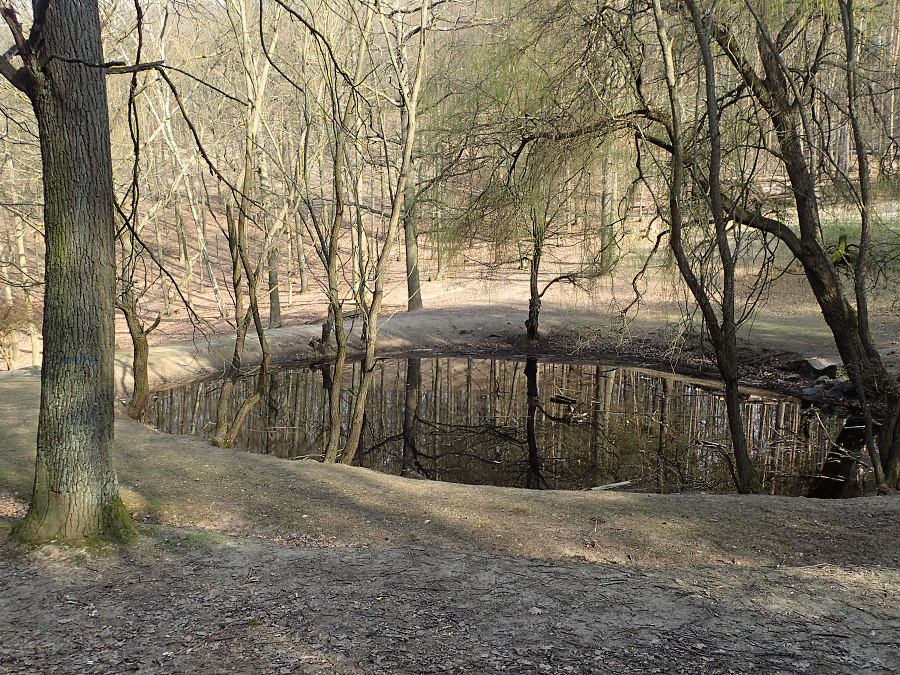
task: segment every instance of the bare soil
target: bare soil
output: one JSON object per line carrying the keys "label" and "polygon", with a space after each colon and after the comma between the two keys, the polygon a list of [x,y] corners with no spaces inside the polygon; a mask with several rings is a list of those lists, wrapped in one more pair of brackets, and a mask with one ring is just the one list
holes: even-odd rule
{"label": "bare soil", "polygon": [[[530,491],[407,480],[350,467],[288,461],[211,447],[198,438],[165,435],[121,417],[117,422],[117,464],[123,495],[139,526],[140,538],[124,547],[18,549],[0,543],[0,673],[525,673],[896,673],[900,666],[900,496],[825,501],[777,497]],[[700,343],[670,323],[679,316],[678,302],[659,292],[632,323],[618,320],[628,290],[611,286],[589,296],[564,289],[547,294],[542,351],[701,370],[710,368]],[[525,279],[512,274],[501,290],[489,280],[456,277],[426,286],[424,312],[390,314],[380,333],[383,352],[519,353],[535,347],[521,342]],[[790,370],[802,356],[831,356],[827,335],[799,285],[787,279],[778,302],[753,325],[743,352],[747,382],[790,389],[803,385]],[[7,531],[24,512],[31,486],[39,386],[36,370],[23,369],[0,376],[0,529]],[[151,371],[156,387],[218,371],[229,354],[229,339],[184,333],[183,322],[161,332],[157,340],[192,339],[153,348]],[[311,310],[296,310],[291,326],[270,332],[277,361],[316,359],[307,342],[321,330]],[[120,356],[120,394],[127,397],[129,354]],[[897,332],[896,317],[882,318],[886,347]]]}

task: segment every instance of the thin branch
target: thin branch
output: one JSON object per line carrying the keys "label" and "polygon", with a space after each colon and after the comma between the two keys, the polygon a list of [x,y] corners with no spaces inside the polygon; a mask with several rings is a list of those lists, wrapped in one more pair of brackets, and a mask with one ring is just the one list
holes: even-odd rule
{"label": "thin branch", "polygon": [[295,10],[290,7],[282,0],[273,0],[292,16],[305,26],[307,29],[325,49],[332,64],[335,69],[351,88],[355,87],[355,84],[350,76],[341,67],[333,51],[330,43],[328,39],[306,19]]}
{"label": "thin branch", "polygon": [[159,67],[164,66],[164,61],[154,61],[156,62],[139,63],[132,65],[119,65],[114,62],[105,65],[108,74],[132,74],[147,70],[151,70]]}
{"label": "thin branch", "polygon": [[[185,108],[177,89],[162,67],[157,67],[156,70],[169,87],[181,113],[183,118],[191,133],[198,151],[212,174],[229,188],[233,194],[244,196],[240,190],[229,182],[228,180],[216,167],[209,156],[200,138],[199,133],[190,118]],[[253,200],[248,195],[247,199],[254,205],[261,208],[260,204]]]}
{"label": "thin branch", "polygon": [[240,105],[245,106],[249,105],[249,102],[241,99],[220,89],[214,85],[196,76],[189,72],[176,67],[159,64],[160,66],[165,68],[170,71],[176,72],[185,76],[221,95],[228,99],[237,103]]}

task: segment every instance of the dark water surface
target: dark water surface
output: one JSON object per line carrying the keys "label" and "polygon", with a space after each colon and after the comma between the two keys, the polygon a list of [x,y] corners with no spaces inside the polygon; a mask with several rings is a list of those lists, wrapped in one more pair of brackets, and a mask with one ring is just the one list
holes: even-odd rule
{"label": "dark water surface", "polygon": [[[628,489],[733,491],[724,400],[714,384],[645,369],[546,361],[453,357],[385,359],[378,362],[375,382],[367,400],[366,424],[357,463],[380,472],[462,483],[536,488],[579,489],[629,481]],[[744,414],[754,461],[768,492],[797,495],[821,463],[841,422],[802,409],[798,400],[757,392],[748,395]],[[234,447],[291,459],[320,457],[326,430],[327,400],[321,367],[272,372],[269,394],[247,417]],[[169,433],[212,435],[220,382],[206,381],[157,392],[151,405],[151,418],[156,428]],[[347,421],[361,371],[358,363],[347,366],[342,391],[343,419]],[[253,376],[239,382],[235,392],[238,400],[257,387]]]}

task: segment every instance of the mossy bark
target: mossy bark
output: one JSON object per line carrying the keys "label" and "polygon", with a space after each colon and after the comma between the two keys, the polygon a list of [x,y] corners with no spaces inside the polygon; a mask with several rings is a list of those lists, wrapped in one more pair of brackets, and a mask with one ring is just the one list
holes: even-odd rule
{"label": "mossy bark", "polygon": [[43,166],[45,242],[44,355],[34,491],[28,514],[15,530],[15,536],[27,541],[80,540],[95,536],[121,538],[133,534],[134,528],[120,498],[112,458],[114,427],[114,305],[116,294],[114,256],[114,203],[105,74],[96,64],[103,63],[98,3],[59,0],[42,9],[36,5],[36,48],[26,48],[20,72],[38,123]]}

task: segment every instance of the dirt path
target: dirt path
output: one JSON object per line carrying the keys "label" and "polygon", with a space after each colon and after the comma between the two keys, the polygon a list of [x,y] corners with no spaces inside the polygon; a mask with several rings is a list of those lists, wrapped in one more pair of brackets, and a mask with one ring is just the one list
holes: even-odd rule
{"label": "dirt path", "polygon": [[[117,463],[124,496],[140,527],[142,538],[124,550],[83,551],[50,547],[33,552],[3,551],[0,568],[0,673],[611,673],[895,673],[900,664],[900,496],[830,502],[772,497],[541,492],[411,481],[348,467],[292,462],[212,448],[196,438],[166,436],[122,418],[117,422]],[[7,531],[30,491],[39,382],[32,372],[23,370],[0,378],[0,526]],[[507,309],[479,310],[393,317],[382,334],[385,348],[516,350],[520,326]],[[154,380],[167,383],[218,369],[227,342],[213,341],[154,350]],[[576,308],[547,313],[551,343],[564,350],[587,341],[585,329],[572,330]],[[303,354],[314,325],[273,332],[279,357]],[[599,329],[589,346],[628,347],[615,333]],[[757,347],[759,359],[782,351],[768,343]]]}
{"label": "dirt path", "polygon": [[285,548],[264,540],[216,538],[169,528],[155,528],[126,554],[90,560],[63,575],[61,557],[6,561],[0,591],[1,670],[10,673],[558,673],[890,673],[898,671],[896,570],[847,570],[826,566],[779,568],[716,566],[662,566],[606,565],[570,560],[545,560],[426,547],[327,549]]}

